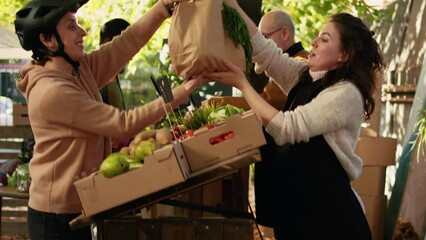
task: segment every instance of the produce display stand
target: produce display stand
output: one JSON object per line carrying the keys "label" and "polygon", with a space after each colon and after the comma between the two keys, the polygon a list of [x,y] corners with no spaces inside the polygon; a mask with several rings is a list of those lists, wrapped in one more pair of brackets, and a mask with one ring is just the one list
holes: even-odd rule
{"label": "produce display stand", "polygon": [[253,219],[253,215],[247,212],[240,212],[229,209],[219,208],[182,202],[170,199],[176,196],[212,182],[229,176],[238,172],[241,168],[246,167],[255,162],[260,161],[259,149],[254,149],[216,164],[192,173],[185,181],[174,186],[166,188],[145,196],[99,213],[88,218],[84,217],[83,214],[72,220],[70,223],[71,229],[77,229],[83,226],[87,226],[91,222],[95,222],[97,226],[98,238],[100,240],[104,239],[103,233],[104,231],[104,220],[111,218],[116,218],[139,210],[157,203],[189,208],[193,208],[205,211],[209,211],[221,214],[228,217],[236,217]]}
{"label": "produce display stand", "polygon": [[[21,140],[27,138],[33,138],[32,130],[30,126],[0,126],[0,158],[3,163],[10,160],[17,159],[19,153],[21,149]],[[26,193],[22,193],[17,191],[15,187],[5,186],[0,186],[0,219],[3,215],[2,207],[4,198],[19,199],[28,199],[30,194]],[[0,233],[1,233],[2,229],[2,223],[0,220]]]}
{"label": "produce display stand", "polygon": [[[5,197],[17,199],[27,199],[29,198],[29,194],[28,193],[18,192],[16,189],[16,187],[4,186],[0,186],[0,220],[2,217],[2,212],[1,210],[3,206],[3,197]],[[0,222],[0,233],[1,235],[2,225],[1,220]]]}

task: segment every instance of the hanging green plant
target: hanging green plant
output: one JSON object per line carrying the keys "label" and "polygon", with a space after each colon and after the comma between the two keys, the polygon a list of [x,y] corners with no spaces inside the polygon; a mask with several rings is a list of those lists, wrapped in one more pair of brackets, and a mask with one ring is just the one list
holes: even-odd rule
{"label": "hanging green plant", "polygon": [[[417,159],[420,159],[420,156],[424,155],[426,142],[426,110],[424,109],[423,109],[419,111],[419,118],[416,122],[414,127],[418,128],[418,132],[415,140],[418,146],[417,149]],[[413,144],[413,148],[415,145],[416,144]]]}
{"label": "hanging green plant", "polygon": [[244,49],[246,64],[246,72],[249,74],[252,68],[252,46],[250,40],[250,35],[247,26],[242,18],[238,12],[234,8],[230,7],[223,3],[222,18],[224,28],[228,35],[234,43],[237,48],[240,43]]}

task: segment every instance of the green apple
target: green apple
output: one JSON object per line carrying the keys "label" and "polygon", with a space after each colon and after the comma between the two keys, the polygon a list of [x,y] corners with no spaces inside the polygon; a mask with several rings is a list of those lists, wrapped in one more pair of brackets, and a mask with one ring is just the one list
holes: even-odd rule
{"label": "green apple", "polygon": [[104,160],[101,164],[99,171],[101,174],[108,178],[110,178],[121,174],[129,170],[129,163],[126,159],[125,154],[119,153],[112,153],[106,158]]}

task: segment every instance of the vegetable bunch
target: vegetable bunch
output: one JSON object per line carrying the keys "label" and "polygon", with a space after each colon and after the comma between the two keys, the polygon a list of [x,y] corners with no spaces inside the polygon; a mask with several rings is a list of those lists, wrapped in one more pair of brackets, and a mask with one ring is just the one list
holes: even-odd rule
{"label": "vegetable bunch", "polygon": [[244,50],[246,61],[246,73],[250,73],[252,66],[252,46],[250,40],[250,35],[247,26],[242,18],[238,12],[234,8],[230,7],[223,3],[222,17],[222,21],[224,26],[224,28],[227,32],[229,37],[231,38],[234,43],[236,47],[241,44]]}

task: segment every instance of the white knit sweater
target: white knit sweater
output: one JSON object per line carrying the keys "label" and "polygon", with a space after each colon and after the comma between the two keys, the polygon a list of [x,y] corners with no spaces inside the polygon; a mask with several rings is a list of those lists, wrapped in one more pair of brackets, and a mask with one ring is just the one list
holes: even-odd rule
{"label": "white knit sweater", "polygon": [[[278,145],[291,144],[301,142],[308,142],[310,138],[320,135],[323,135],[325,139],[336,155],[351,180],[357,179],[361,173],[363,162],[354,152],[359,135],[361,126],[364,118],[362,95],[355,85],[347,81],[343,81],[327,88],[321,92],[310,102],[302,106],[297,107],[294,111],[279,112],[266,127],[267,132],[273,137]],[[266,40],[259,31],[250,39],[253,46],[253,60],[256,64],[254,70],[258,73],[265,71],[267,75],[275,80],[282,88],[286,94],[297,84],[299,74],[306,66],[305,61],[297,61],[282,53],[281,49],[277,48],[274,42]],[[324,76],[325,72],[310,72],[314,81],[319,79]]]}

